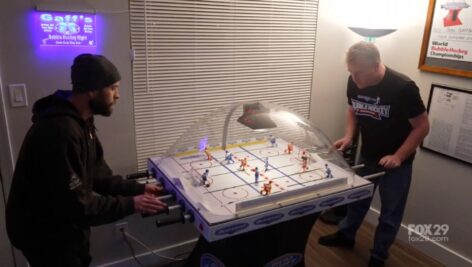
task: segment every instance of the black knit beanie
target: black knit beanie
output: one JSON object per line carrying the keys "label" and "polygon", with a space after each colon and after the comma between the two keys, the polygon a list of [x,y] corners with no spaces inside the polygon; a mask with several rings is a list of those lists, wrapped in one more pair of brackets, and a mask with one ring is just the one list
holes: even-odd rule
{"label": "black knit beanie", "polygon": [[102,89],[115,83],[121,80],[120,74],[116,67],[105,57],[101,55],[81,54],[75,58],[72,66],[71,67],[71,79],[73,87],[73,92],[78,93]]}

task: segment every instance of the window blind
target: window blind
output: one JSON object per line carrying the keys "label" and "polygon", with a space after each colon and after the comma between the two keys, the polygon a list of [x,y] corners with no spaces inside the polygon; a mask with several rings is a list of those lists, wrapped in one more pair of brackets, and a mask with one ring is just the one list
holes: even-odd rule
{"label": "window blind", "polygon": [[194,122],[218,108],[238,102],[259,100],[272,102],[293,109],[303,116],[308,117],[310,105],[318,9],[318,0],[130,0],[131,45],[135,55],[132,66],[135,125],[138,165],[139,170],[146,168],[146,158],[163,154]]}

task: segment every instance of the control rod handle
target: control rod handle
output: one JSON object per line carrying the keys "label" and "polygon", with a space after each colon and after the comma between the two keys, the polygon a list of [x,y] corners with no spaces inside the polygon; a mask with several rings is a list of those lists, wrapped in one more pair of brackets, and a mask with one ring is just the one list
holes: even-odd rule
{"label": "control rod handle", "polygon": [[193,222],[193,215],[186,213],[181,212],[179,217],[168,218],[164,218],[157,220],[156,221],[156,227],[160,227],[169,225],[177,223],[185,223],[186,221]]}
{"label": "control rod handle", "polygon": [[149,175],[150,175],[148,170],[144,171],[131,174],[126,175],[126,179],[129,180],[133,180],[145,177],[149,177]]}

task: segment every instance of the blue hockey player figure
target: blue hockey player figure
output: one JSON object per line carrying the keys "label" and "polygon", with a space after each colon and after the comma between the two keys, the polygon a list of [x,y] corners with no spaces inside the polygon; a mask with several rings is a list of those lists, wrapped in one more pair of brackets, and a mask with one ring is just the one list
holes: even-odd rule
{"label": "blue hockey player figure", "polygon": [[227,150],[225,150],[226,154],[225,155],[225,159],[227,163],[227,164],[234,163],[236,162],[233,160],[232,153],[231,153]]}
{"label": "blue hockey player figure", "polygon": [[260,175],[258,167],[255,167],[254,172],[255,170],[255,184],[258,184],[259,179],[259,175]]}
{"label": "blue hockey player figure", "polygon": [[264,163],[265,168],[265,172],[269,171],[268,170],[269,164],[269,159],[267,156],[265,159],[265,165]]}
{"label": "blue hockey player figure", "polygon": [[204,185],[207,187],[209,187],[209,183],[208,185],[207,181],[209,173],[209,171],[207,168],[204,173],[203,173],[201,177],[203,182],[203,186]]}
{"label": "blue hockey player figure", "polygon": [[325,164],[325,169],[326,167],[325,174],[325,178],[333,178],[332,172],[330,168],[329,169],[328,164]]}
{"label": "blue hockey player figure", "polygon": [[272,135],[270,135],[269,140],[271,144],[271,147],[277,147],[276,139],[277,138]]}

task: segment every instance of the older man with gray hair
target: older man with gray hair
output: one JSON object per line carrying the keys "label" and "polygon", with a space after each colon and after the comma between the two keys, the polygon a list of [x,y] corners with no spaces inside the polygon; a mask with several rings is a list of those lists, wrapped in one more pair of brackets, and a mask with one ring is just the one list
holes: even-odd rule
{"label": "older man with gray hair", "polygon": [[[344,136],[335,142],[334,146],[338,149],[343,150],[350,145],[357,127],[359,127],[362,139],[361,160],[368,165],[380,166],[386,170],[386,174],[375,181],[375,190],[378,186],[381,202],[381,211],[378,225],[375,233],[374,244],[368,266],[384,266],[384,262],[388,257],[388,250],[394,241],[403,217],[412,176],[412,164],[415,154],[415,150],[429,131],[429,123],[424,104],[419,94],[419,89],[413,81],[404,75],[389,68],[382,64],[379,51],[374,44],[366,42],[359,42],[349,48],[346,59],[347,67],[350,74],[347,87],[348,108],[346,115],[347,124]],[[355,236],[370,206],[372,198],[368,198],[348,205],[347,216],[340,222],[338,232],[331,235],[320,237],[319,243],[326,246],[335,246],[349,248],[353,248],[355,244]]]}

